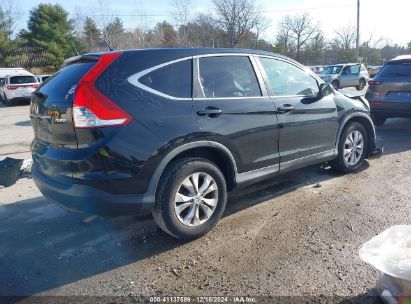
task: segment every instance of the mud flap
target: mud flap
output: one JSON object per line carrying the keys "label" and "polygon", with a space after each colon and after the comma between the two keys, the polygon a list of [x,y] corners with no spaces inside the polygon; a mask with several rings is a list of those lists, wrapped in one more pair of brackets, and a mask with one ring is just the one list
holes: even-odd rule
{"label": "mud flap", "polygon": [[8,157],[4,158],[6,159],[0,161],[0,185],[2,185],[6,187],[8,187],[12,185],[17,181],[20,169],[22,165],[24,160],[22,159],[15,159]]}

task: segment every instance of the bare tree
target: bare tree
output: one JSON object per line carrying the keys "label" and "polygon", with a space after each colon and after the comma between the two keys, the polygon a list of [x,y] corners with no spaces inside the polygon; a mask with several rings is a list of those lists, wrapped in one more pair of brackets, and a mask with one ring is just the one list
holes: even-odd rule
{"label": "bare tree", "polygon": [[307,45],[316,35],[319,31],[319,24],[314,22],[310,15],[306,13],[306,14],[291,16],[285,16],[280,23],[280,32],[288,33],[290,39],[294,44],[296,48],[296,59],[299,60],[301,59],[301,53],[305,45]]}
{"label": "bare tree", "polygon": [[253,47],[257,48],[259,40],[264,33],[270,25],[270,21],[266,18],[264,16],[260,16],[260,19],[256,22],[255,27],[255,46]]}
{"label": "bare tree", "polygon": [[19,24],[21,16],[23,15],[21,10],[16,6],[16,2],[12,0],[0,0],[0,30],[3,31],[7,39],[11,39],[14,34],[15,34]]}
{"label": "bare tree", "polygon": [[356,40],[356,30],[354,26],[350,24],[350,25],[345,26],[334,30],[336,36],[334,39],[335,44],[340,48],[344,50],[348,50],[352,49]]}
{"label": "bare tree", "polygon": [[187,25],[190,21],[190,14],[191,0],[171,0],[170,4],[172,5],[175,11],[175,18],[177,22],[178,28],[182,30],[177,31],[182,34],[178,36],[180,44],[181,45],[185,47],[188,47],[188,29]]}
{"label": "bare tree", "polygon": [[215,20],[217,27],[226,35],[227,46],[232,47],[238,46],[243,35],[254,30],[262,19],[262,15],[261,10],[257,8],[253,0],[213,0],[217,16]]}

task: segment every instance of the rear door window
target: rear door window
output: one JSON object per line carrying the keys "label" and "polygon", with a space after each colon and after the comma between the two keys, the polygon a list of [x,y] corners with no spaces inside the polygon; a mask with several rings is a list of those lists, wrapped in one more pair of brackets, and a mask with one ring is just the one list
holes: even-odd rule
{"label": "rear door window", "polygon": [[172,97],[181,98],[192,98],[192,59],[189,60],[185,60],[170,64],[155,70],[139,78],[139,82],[145,86],[153,90]]}
{"label": "rear door window", "polygon": [[11,77],[10,78],[10,84],[24,84],[33,83],[37,83],[37,81],[35,77],[33,76],[13,76]]}
{"label": "rear door window", "polygon": [[199,77],[202,90],[205,98],[219,98],[242,97],[257,97],[262,96],[256,75],[250,60],[248,56],[215,56],[211,57],[199,58]]}

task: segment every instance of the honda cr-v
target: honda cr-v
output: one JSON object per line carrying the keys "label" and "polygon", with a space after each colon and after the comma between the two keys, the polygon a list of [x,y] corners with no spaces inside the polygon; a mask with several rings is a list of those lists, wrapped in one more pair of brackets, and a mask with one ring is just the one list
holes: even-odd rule
{"label": "honda cr-v", "polygon": [[367,101],[362,98],[349,98],[339,93],[303,66],[289,59],[272,53],[237,49],[146,49],[83,55],[66,60],[65,65],[36,91],[31,103],[31,117],[36,136],[32,144],[33,164],[32,172],[35,182],[42,193],[68,209],[92,213],[153,215],[159,226],[165,231],[178,238],[191,239],[203,235],[217,223],[224,211],[228,192],[240,185],[246,185],[270,178],[287,171],[318,163],[329,162],[332,168],[345,173],[358,169],[375,147],[375,131],[371,120]]}

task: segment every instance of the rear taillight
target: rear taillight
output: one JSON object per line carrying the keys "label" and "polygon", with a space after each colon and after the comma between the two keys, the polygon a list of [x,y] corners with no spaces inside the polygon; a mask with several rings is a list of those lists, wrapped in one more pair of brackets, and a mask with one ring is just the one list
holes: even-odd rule
{"label": "rear taillight", "polygon": [[17,86],[7,86],[7,89],[10,90],[16,90],[17,88]]}
{"label": "rear taillight", "polygon": [[123,53],[119,52],[101,55],[98,62],[91,70],[86,73],[80,81],[77,86],[73,104],[73,116],[74,126],[77,128],[86,128],[101,127],[125,125],[129,123],[133,118],[111,100],[99,91],[95,86],[95,81],[108,66]]}
{"label": "rear taillight", "polygon": [[382,84],[384,82],[380,81],[370,80],[368,81],[369,87],[375,87]]}
{"label": "rear taillight", "polygon": [[34,84],[30,86],[34,88],[37,89],[39,86],[39,84]]}

